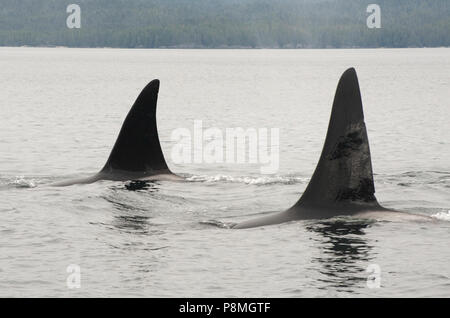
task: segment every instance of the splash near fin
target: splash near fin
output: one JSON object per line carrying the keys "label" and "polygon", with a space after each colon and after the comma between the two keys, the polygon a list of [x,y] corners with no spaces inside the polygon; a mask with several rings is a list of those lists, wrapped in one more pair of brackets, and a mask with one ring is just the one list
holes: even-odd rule
{"label": "splash near fin", "polygon": [[360,90],[355,69],[350,68],[342,76],[337,87],[326,139],[319,162],[308,186],[296,206],[315,207],[327,207],[343,205],[372,206],[378,206],[375,196],[372,167],[367,133],[364,118]]}
{"label": "splash near fin", "polygon": [[108,160],[100,173],[110,175],[116,175],[125,172],[135,174],[143,177],[160,173],[170,173],[162,151],[158,135],[156,120],[156,109],[159,87],[159,80],[152,80],[141,92],[128,114],[123,124],[120,132]]}

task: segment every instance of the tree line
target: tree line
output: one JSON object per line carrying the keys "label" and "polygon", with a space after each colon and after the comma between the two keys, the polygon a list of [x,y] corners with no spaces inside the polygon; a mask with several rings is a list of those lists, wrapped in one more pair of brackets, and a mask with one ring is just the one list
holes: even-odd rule
{"label": "tree line", "polygon": [[[0,0],[0,46],[54,46],[87,47],[160,48],[168,47],[217,48],[239,47],[252,48],[306,48],[389,47],[434,47],[450,45],[450,0],[246,0],[38,0]],[[381,29],[371,29],[367,27],[366,20],[369,15],[366,11],[367,6],[375,2],[381,7]],[[81,9],[81,28],[69,29],[66,24],[67,15],[66,8],[71,3],[77,3]]]}

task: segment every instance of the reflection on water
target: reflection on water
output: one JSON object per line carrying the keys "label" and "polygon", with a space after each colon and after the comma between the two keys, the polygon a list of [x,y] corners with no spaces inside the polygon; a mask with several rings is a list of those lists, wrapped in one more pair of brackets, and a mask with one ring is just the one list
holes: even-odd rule
{"label": "reflection on water", "polygon": [[115,215],[113,222],[114,227],[120,230],[136,234],[150,234],[148,229],[150,225],[149,220],[151,218],[145,216],[133,215],[125,216],[127,215]]}
{"label": "reflection on water", "polygon": [[158,189],[155,183],[150,181],[143,181],[135,180],[137,181],[132,181],[125,183],[125,189],[131,191],[138,191],[145,190],[148,192],[156,192]]}
{"label": "reflection on water", "polygon": [[117,229],[128,233],[139,234],[155,234],[161,232],[150,228],[155,225],[150,222],[151,217],[148,214],[148,209],[147,202],[142,202],[142,197],[136,197],[133,192],[146,192],[151,193],[160,191],[155,183],[144,181],[131,181],[119,186],[114,186],[110,188],[108,194],[103,196],[106,201],[112,204],[113,208],[113,218],[112,225]]}
{"label": "reflection on water", "polygon": [[368,228],[373,223],[369,221],[341,220],[331,220],[318,222],[307,226],[307,230],[320,234],[319,238],[321,251],[320,256],[313,259],[314,263],[320,264],[319,272],[324,276],[318,280],[327,284],[321,288],[333,287],[341,291],[355,292],[354,288],[359,286],[364,287],[367,276],[365,272],[367,266],[374,257],[373,248],[369,243],[365,235],[364,229]]}

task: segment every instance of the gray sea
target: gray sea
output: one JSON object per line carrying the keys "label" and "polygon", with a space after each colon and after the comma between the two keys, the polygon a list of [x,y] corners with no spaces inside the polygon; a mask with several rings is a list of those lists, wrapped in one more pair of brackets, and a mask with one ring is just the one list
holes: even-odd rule
{"label": "gray sea", "polygon": [[[449,124],[450,102],[450,49],[300,50],[159,50],[28,48],[0,48],[0,296],[88,297],[92,296],[185,297],[408,297],[450,296],[450,139]],[[262,215],[287,209],[297,201],[311,177],[323,145],[336,86],[341,74],[347,67],[355,67],[359,77],[372,155],[377,199],[386,207],[433,216],[437,222],[423,223],[371,222],[339,218],[323,221],[302,221],[245,230],[231,230],[228,225]],[[171,170],[188,178],[186,182],[163,181],[145,184],[109,181],[66,187],[49,187],[48,183],[96,173],[106,161],[128,110],[143,87],[155,77],[161,80],[158,107],[158,128],[163,150]],[[279,167],[274,174],[261,174],[260,164],[174,162],[172,152],[175,145],[172,134],[175,129],[184,128],[193,131],[195,121],[201,120],[204,128],[279,128]]]}

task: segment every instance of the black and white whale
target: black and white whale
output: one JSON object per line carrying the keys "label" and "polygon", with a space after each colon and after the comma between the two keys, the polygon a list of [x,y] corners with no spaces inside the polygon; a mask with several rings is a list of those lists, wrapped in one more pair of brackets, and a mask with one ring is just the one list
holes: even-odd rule
{"label": "black and white whale", "polygon": [[361,96],[356,72],[352,67],[342,75],[337,88],[325,142],[320,159],[312,177],[305,191],[297,203],[286,211],[237,224],[233,228],[238,229],[277,224],[296,220],[319,219],[330,218],[338,216],[352,216],[358,218],[381,220],[432,220],[431,217],[390,210],[381,206],[376,199],[368,137],[364,120]]}
{"label": "black and white whale", "polygon": [[156,120],[156,110],[159,87],[159,80],[152,80],[141,92],[128,114],[123,124],[118,137],[107,161],[104,167],[96,174],[86,178],[63,181],[51,184],[54,186],[67,186],[77,184],[86,184],[95,182],[101,180],[124,181],[132,180],[141,181],[164,180],[181,180],[182,178],[172,173],[168,167],[162,151],[158,135]]}

